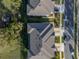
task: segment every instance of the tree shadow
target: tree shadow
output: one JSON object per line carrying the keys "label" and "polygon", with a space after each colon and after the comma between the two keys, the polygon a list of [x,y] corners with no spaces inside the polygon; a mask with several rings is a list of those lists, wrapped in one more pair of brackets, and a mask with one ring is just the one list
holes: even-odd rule
{"label": "tree shadow", "polygon": [[27,49],[28,49],[28,39],[27,30],[27,26],[26,25],[28,24],[24,23],[22,29],[21,33],[20,31],[20,37],[21,35],[22,42],[20,42],[24,45],[22,46],[23,48],[22,47],[21,51],[23,58],[24,59],[27,57],[27,51],[24,50]]}
{"label": "tree shadow", "polygon": [[21,51],[23,58],[24,59],[28,58],[27,57],[27,51],[24,50],[27,49],[28,49],[28,41],[27,28],[27,23],[26,12],[26,8],[27,0],[22,0],[22,1],[19,11],[21,15],[20,23],[21,21],[23,23],[22,32],[21,30],[20,34],[22,41],[23,47]]}

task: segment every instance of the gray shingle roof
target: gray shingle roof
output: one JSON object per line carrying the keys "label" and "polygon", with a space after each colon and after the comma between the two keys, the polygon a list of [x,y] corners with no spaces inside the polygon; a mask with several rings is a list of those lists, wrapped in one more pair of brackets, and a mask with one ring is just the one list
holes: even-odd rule
{"label": "gray shingle roof", "polygon": [[28,30],[31,26],[31,28],[35,28],[36,29],[41,33],[49,24],[50,23],[28,23]]}
{"label": "gray shingle roof", "polygon": [[40,0],[29,0],[29,5],[34,8],[39,4]]}
{"label": "gray shingle roof", "polygon": [[27,5],[27,12],[29,13],[31,9],[31,6]]}
{"label": "gray shingle roof", "polygon": [[32,28],[30,25],[27,25],[27,32],[29,32]]}
{"label": "gray shingle roof", "polygon": [[[54,11],[54,2],[51,0],[40,0],[40,3],[36,4],[34,4],[34,1],[32,5],[38,5],[34,8],[31,7],[30,11],[28,13],[29,8],[28,10],[28,6],[27,8],[27,15],[31,16],[29,15],[34,16],[46,16],[50,14],[50,13]],[[32,2],[31,1],[31,3],[32,3]]]}

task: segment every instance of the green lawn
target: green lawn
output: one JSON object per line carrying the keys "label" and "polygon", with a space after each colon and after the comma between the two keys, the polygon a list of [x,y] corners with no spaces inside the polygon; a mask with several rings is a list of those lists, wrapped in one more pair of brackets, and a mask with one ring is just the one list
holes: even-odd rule
{"label": "green lawn", "polygon": [[64,52],[60,53],[62,54],[62,58],[64,58]]}
{"label": "green lawn", "polygon": [[60,59],[60,55],[59,51],[56,51],[55,54],[55,59]]}
{"label": "green lawn", "polygon": [[62,37],[62,43],[64,43],[64,37]]}
{"label": "green lawn", "polygon": [[77,59],[78,59],[77,56],[78,52],[77,51],[77,43],[78,45],[77,40],[77,34],[76,36],[77,32],[77,18],[76,16],[75,23],[75,32],[74,30],[75,34],[74,32],[75,36],[74,44],[75,42],[74,49],[74,58]]}
{"label": "green lawn", "polygon": [[22,43],[21,42],[22,38],[21,40],[20,33],[19,33],[22,29],[22,24],[20,23],[14,23],[10,24],[10,26],[5,28],[0,29],[0,59],[22,59],[21,56],[22,58],[21,53],[21,48],[22,50],[21,45]]}
{"label": "green lawn", "polygon": [[33,23],[38,22],[38,23],[41,22],[51,22],[55,19],[50,19],[46,17],[28,17],[28,23],[32,23],[35,22]]}
{"label": "green lawn", "polygon": [[60,36],[56,36],[55,39],[55,43],[60,43]]}
{"label": "green lawn", "polygon": [[56,58],[55,56],[56,59],[60,59],[60,54],[57,50],[55,54]]}
{"label": "green lawn", "polygon": [[[55,39],[55,43],[60,43],[60,36],[56,36]],[[64,43],[64,37],[62,37],[62,43]]]}
{"label": "green lawn", "polygon": [[[21,33],[24,29],[23,23],[24,24],[23,22],[16,21],[19,20],[17,16],[16,17],[15,13],[19,13],[19,11],[20,10],[16,9],[20,7],[20,2],[18,2],[23,0],[1,0],[0,3],[0,8],[1,6],[0,11],[0,20],[3,18],[1,18],[5,12],[11,13],[12,14],[12,18],[10,19],[12,19],[11,24],[10,22],[8,26],[4,28],[0,28],[0,59],[24,59],[23,54],[25,55],[26,53],[26,49],[24,52],[25,46],[23,44],[23,39]],[[21,20],[25,20],[23,17]],[[26,15],[21,14],[24,16]],[[23,10],[22,8],[21,11]],[[25,11],[24,13],[26,13]]]}
{"label": "green lawn", "polygon": [[56,51],[55,53],[55,57],[50,58],[52,59],[60,59],[60,55],[59,51]]}
{"label": "green lawn", "polygon": [[8,52],[5,52],[5,51],[1,53],[0,54],[0,59],[22,59],[20,48],[19,48],[12,50]]}

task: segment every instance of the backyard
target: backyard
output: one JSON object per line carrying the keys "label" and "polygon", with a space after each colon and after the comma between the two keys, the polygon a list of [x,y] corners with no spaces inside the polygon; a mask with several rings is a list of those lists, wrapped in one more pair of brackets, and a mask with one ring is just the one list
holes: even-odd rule
{"label": "backyard", "polygon": [[[27,44],[28,43],[25,44],[24,40],[25,41],[26,39],[26,43],[27,41],[27,38],[25,38],[26,36],[25,32],[28,33],[24,30],[26,30],[25,21],[26,21],[24,15],[25,17],[25,13],[23,12],[24,10],[24,6],[25,8],[24,4],[20,4],[23,3],[25,3],[25,0],[0,0],[0,8],[1,6],[0,11],[0,22],[3,21],[4,25],[6,21],[7,24],[7,20],[9,18],[5,17],[5,20],[2,20],[4,18],[2,18],[5,14],[6,13],[10,13],[11,15],[9,16],[11,16],[10,20],[11,20],[8,24],[9,25],[0,28],[0,59],[25,59],[26,58],[27,50],[27,45],[26,47]],[[0,26],[1,26],[2,23],[0,23]],[[20,17],[19,15],[20,13]]]}

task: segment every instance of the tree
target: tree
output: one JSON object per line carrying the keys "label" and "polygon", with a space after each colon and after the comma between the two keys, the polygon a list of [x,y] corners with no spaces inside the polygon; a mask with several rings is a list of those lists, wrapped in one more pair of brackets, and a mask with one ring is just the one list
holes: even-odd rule
{"label": "tree", "polygon": [[2,0],[2,3],[5,7],[6,8],[10,10],[13,14],[16,13],[19,9],[20,5],[22,1],[23,0]]}
{"label": "tree", "polygon": [[[18,22],[15,22],[11,23],[9,27],[3,28],[0,29],[0,59],[21,59],[20,57],[22,57],[22,55],[20,56],[21,52],[20,52],[22,48],[22,40],[20,34],[21,29],[22,31],[22,23]],[[10,57],[11,55],[11,58]],[[7,57],[8,58],[6,58],[6,57]]]}

